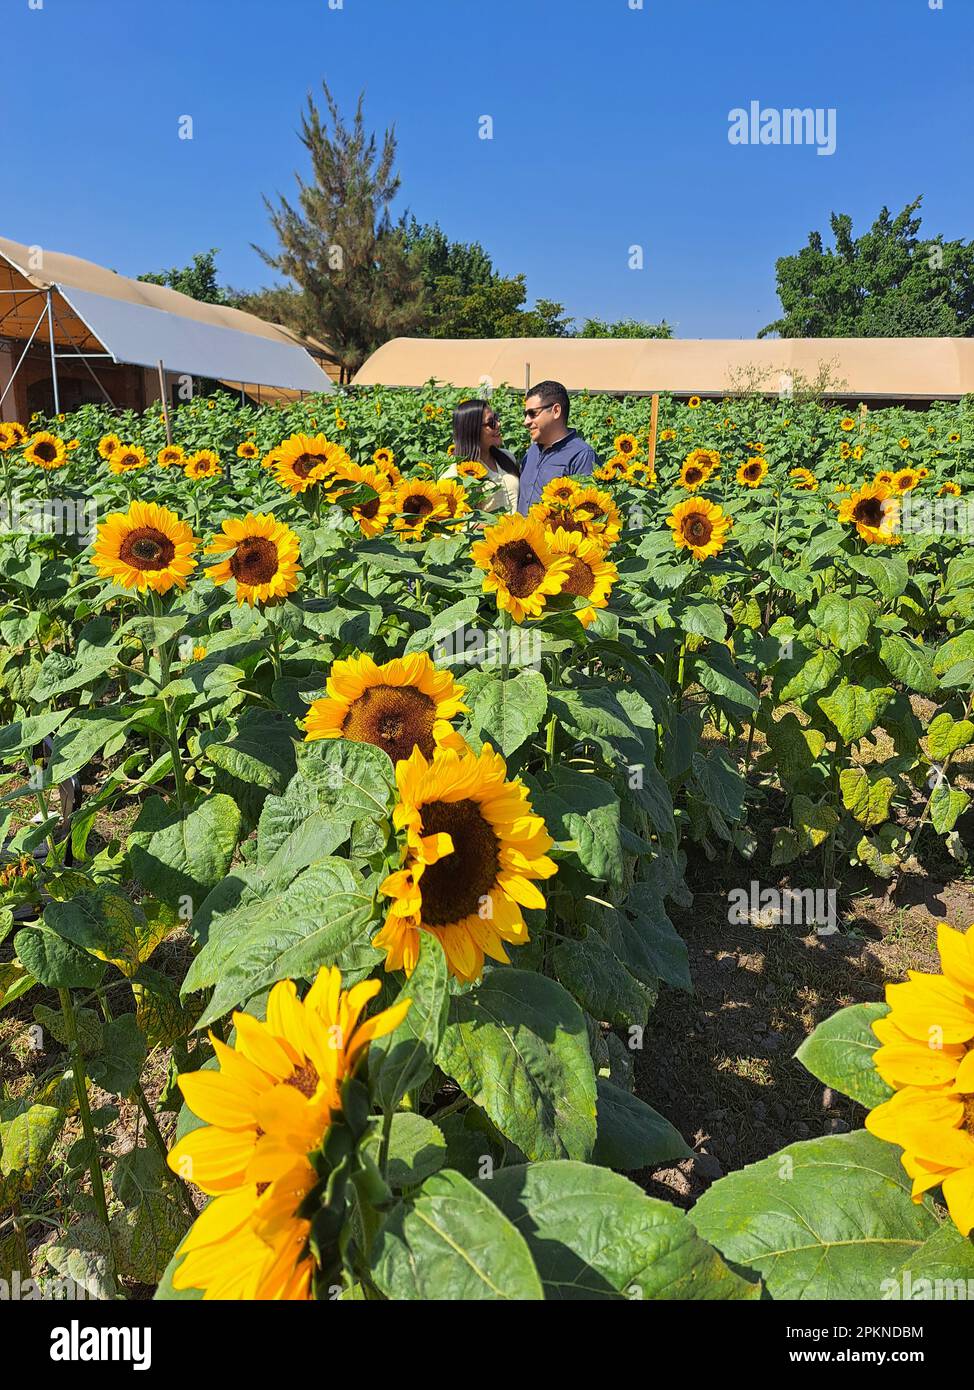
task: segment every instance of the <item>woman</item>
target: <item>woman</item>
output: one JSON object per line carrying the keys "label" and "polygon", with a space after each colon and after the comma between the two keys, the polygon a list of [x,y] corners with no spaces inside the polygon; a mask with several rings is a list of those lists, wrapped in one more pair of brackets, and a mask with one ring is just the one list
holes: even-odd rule
{"label": "woman", "polygon": [[454,462],[443,476],[458,477],[458,466],[466,461],[480,463],[488,471],[484,483],[486,494],[482,507],[487,511],[517,512],[518,503],[519,478],[516,460],[512,454],[501,447],[502,436],[497,415],[489,403],[478,398],[460,403],[453,413]]}

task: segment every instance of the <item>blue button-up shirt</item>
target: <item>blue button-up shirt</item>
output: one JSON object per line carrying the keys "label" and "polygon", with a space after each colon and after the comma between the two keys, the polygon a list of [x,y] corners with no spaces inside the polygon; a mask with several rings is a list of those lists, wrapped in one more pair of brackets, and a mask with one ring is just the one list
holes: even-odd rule
{"label": "blue button-up shirt", "polygon": [[590,475],[600,462],[593,448],[572,429],[567,434],[545,451],[536,443],[531,445],[521,464],[518,509],[520,513],[526,515],[530,507],[540,501],[543,487],[553,480],[566,475]]}

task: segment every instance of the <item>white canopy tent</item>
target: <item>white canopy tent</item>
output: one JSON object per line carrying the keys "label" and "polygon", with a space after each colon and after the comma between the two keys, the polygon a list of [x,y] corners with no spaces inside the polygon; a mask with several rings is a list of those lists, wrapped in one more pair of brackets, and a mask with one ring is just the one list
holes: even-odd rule
{"label": "white canopy tent", "polygon": [[199,302],[169,288],[136,281],[78,258],[0,238],[0,337],[23,347],[16,367],[0,396],[0,404],[33,343],[48,347],[55,404],[59,409],[57,363],[63,359],[82,360],[95,377],[91,362],[101,361],[155,369],[162,363],[166,372],[297,392],[331,392],[333,383],[305,348],[288,331],[237,309]]}

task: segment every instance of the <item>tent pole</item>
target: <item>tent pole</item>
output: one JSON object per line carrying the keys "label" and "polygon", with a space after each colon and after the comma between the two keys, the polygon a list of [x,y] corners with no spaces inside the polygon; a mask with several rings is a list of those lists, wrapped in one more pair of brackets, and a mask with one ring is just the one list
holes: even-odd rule
{"label": "tent pole", "polygon": [[76,354],[103,395],[109,407],[114,410],[118,408],[100,380],[91,367],[85,355],[81,351],[69,329],[58,320],[58,325],[63,329],[74,349]]}
{"label": "tent pole", "polygon": [[8,383],[2,394],[0,394],[0,407],[3,403],[10,390],[22,364],[26,357],[32,343],[45,317],[45,310],[43,309],[30,337],[27,342]]}
{"label": "tent pole", "polygon": [[168,399],[166,385],[165,372],[163,360],[160,359],[157,363],[160,388],[160,398],[162,406],[168,446],[172,446],[173,441]]}
{"label": "tent pole", "polygon": [[54,326],[52,302],[52,292],[48,289],[47,296],[47,314],[49,331],[53,394],[55,415],[60,414],[60,404],[54,335]]}

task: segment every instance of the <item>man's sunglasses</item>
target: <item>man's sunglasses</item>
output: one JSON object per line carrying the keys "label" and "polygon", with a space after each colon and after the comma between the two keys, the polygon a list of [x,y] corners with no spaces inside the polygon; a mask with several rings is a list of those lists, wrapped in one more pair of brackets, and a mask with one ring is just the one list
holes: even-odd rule
{"label": "man's sunglasses", "polygon": [[545,411],[552,409],[555,403],[553,402],[537,408],[524,409],[524,419],[533,421],[539,415]]}

